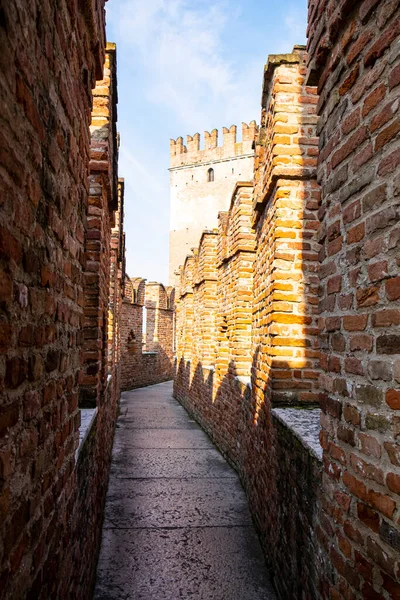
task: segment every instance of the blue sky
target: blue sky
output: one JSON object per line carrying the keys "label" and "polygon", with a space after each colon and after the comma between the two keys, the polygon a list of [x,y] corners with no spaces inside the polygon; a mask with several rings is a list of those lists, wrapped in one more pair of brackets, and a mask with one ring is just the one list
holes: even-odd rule
{"label": "blue sky", "polygon": [[118,126],[121,136],[119,175],[125,178],[125,225],[127,244],[127,271],[129,275],[167,283],[169,222],[169,139],[205,131],[236,124],[240,132],[240,122],[259,121],[262,73],[268,54],[290,52],[295,43],[305,43],[306,19],[306,0],[108,0],[107,5],[107,40],[117,43],[118,77]]}

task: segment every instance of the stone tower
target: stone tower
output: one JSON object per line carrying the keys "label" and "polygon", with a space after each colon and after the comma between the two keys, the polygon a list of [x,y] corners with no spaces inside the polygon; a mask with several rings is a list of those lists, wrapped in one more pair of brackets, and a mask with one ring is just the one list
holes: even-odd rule
{"label": "stone tower", "polygon": [[242,123],[242,142],[236,142],[237,127],[233,125],[228,129],[223,127],[223,145],[218,147],[218,132],[215,128],[211,133],[204,132],[204,149],[200,149],[200,135],[187,136],[187,145],[183,146],[183,137],[170,141],[170,174],[171,196],[170,241],[169,284],[174,286],[176,282],[175,273],[193,246],[197,247],[201,235],[204,229],[211,229],[217,226],[218,213],[228,209],[233,190],[237,181],[248,181],[253,179],[254,157],[254,141],[258,131],[256,122],[252,121],[249,125]]}

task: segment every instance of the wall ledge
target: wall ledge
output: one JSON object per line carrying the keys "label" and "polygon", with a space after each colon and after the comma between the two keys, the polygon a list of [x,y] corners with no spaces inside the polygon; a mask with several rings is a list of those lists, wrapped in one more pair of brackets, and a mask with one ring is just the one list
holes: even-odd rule
{"label": "wall ledge", "polygon": [[322,461],[322,448],[319,441],[320,421],[321,410],[318,408],[313,409],[297,408],[273,408],[272,415],[278,419],[285,426],[292,431],[306,449],[320,461]]}
{"label": "wall ledge", "polygon": [[81,408],[81,423],[79,429],[79,443],[75,453],[75,458],[76,462],[78,462],[80,454],[91,431],[95,424],[97,417],[98,411],[98,408]]}

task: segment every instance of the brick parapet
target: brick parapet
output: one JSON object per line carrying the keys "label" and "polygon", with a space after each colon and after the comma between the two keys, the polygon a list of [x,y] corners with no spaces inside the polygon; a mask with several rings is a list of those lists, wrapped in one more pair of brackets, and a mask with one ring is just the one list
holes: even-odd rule
{"label": "brick parapet", "polygon": [[[320,203],[320,191],[316,179],[317,154],[316,121],[316,90],[305,83],[304,49],[288,56],[270,57],[265,76],[262,141],[257,146],[256,190],[251,183],[238,182],[228,211],[220,212],[218,234],[204,233],[201,245],[186,262],[181,271],[181,283],[176,311],[179,330],[174,394],[199,421],[240,473],[272,568],[285,581],[277,586],[293,598],[300,589],[317,598],[320,573],[328,562],[314,537],[312,526],[318,526],[321,464],[303,453],[301,460],[309,463],[314,476],[305,484],[300,474],[291,480],[297,499],[293,508],[291,494],[284,491],[287,472],[276,460],[281,448],[297,447],[290,433],[272,419],[272,403],[309,405],[318,401],[319,349],[318,332],[318,252],[318,210]],[[214,266],[208,269],[211,274],[205,311],[205,287],[198,274],[205,240],[212,242]],[[288,516],[300,519],[301,525],[296,533],[299,545],[285,532]],[[308,514],[300,499],[304,485],[308,485],[312,504]],[[208,330],[210,353],[200,342],[204,322],[211,325]],[[304,551],[308,557],[307,567],[301,562]],[[280,126],[287,126],[291,130],[279,131]]]}
{"label": "brick parapet", "polygon": [[[2,398],[0,412],[0,598],[85,598],[91,595],[100,540],[102,516],[116,409],[117,387],[107,386],[105,403],[99,408],[96,424],[85,447],[76,459],[80,421],[78,399],[85,303],[85,235],[89,196],[90,123],[92,103],[92,88],[103,75],[105,39],[103,0],[88,2],[4,2],[1,7],[0,46],[2,64],[0,152],[1,156],[0,183],[2,198],[0,209],[0,305],[0,387]],[[106,305],[109,281],[104,281]]]}
{"label": "brick parapet", "polygon": [[127,277],[125,298],[122,303],[122,308],[120,320],[121,338],[120,363],[121,369],[121,388],[125,390],[158,383],[172,379],[173,375],[173,346],[174,324],[174,311],[171,307],[170,300],[173,289],[166,290],[164,286],[156,282],[148,282],[141,278],[131,279]]}
{"label": "brick parapet", "polygon": [[270,55],[264,70],[261,122],[256,148],[255,171],[254,219],[257,219],[276,184],[277,179],[309,180],[316,177],[318,145],[315,129],[317,118],[315,107],[317,100],[317,89],[305,82],[306,68],[306,58],[305,47],[295,46],[292,54]]}
{"label": "brick parapet", "polygon": [[318,239],[320,190],[316,180],[318,147],[316,105],[318,99],[315,88],[307,85],[305,64],[306,56],[303,47],[295,47],[295,51],[288,55],[273,55],[269,57],[264,73],[262,118],[257,150],[253,223],[256,229],[257,243],[257,256],[255,265],[253,331],[253,355],[255,359],[253,370],[253,392],[259,405],[263,406],[266,400],[276,403],[318,402],[319,345],[318,334],[318,295],[319,287],[318,268],[319,248]]}
{"label": "brick parapet", "polygon": [[108,352],[107,343],[110,267],[111,229],[115,217],[109,208],[118,207],[118,190],[117,186],[118,176],[116,167],[118,155],[116,132],[117,107],[116,84],[116,52],[114,43],[107,46],[103,78],[98,82],[94,92],[91,128],[91,147],[89,167],[89,192],[87,218],[87,229],[85,237],[85,250],[86,268],[85,272],[84,345],[82,355],[83,366],[80,378],[80,406],[95,406],[101,402],[107,380],[108,370],[107,366]]}
{"label": "brick parapet", "polygon": [[399,506],[400,455],[398,449],[398,415],[400,393],[399,266],[398,253],[400,204],[398,103],[400,78],[399,37],[400,10],[398,2],[369,0],[351,2],[317,1],[309,1],[309,81],[318,85],[320,99],[318,103],[320,146],[318,177],[322,187],[321,221],[320,318],[323,375],[320,380],[323,408],[321,439],[324,450],[324,513],[320,539],[332,558],[333,573],[327,573],[324,582],[324,597],[340,596],[358,599],[372,597],[386,599],[398,597],[400,587],[398,552],[400,547]]}

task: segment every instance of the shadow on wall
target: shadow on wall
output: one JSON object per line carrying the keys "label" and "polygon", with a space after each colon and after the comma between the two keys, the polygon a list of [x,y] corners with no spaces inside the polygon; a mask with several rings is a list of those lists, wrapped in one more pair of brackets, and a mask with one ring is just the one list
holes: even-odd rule
{"label": "shadow on wall", "polygon": [[146,283],[145,279],[139,278],[131,279],[127,276],[126,285],[126,291],[121,314],[121,390],[127,390],[163,382],[173,379],[174,290],[155,282]]}
{"label": "shadow on wall", "polygon": [[[319,417],[317,381],[319,374],[318,301],[318,215],[320,192],[316,179],[318,140],[316,136],[316,89],[306,85],[304,48],[296,46],[291,54],[270,56],[264,73],[263,108],[255,165],[255,190],[251,182],[238,183],[228,212],[220,214],[219,231],[204,233],[198,250],[187,259],[182,269],[177,312],[178,360],[173,394],[200,423],[239,473],[247,494],[279,597],[292,599],[319,598],[320,582],[331,567],[318,536],[321,509],[322,453],[318,443]],[[313,426],[315,447],[310,446],[306,433]],[[305,434],[300,433],[296,423],[306,421]]]}
{"label": "shadow on wall", "polygon": [[[252,399],[251,385],[238,377],[235,363],[230,361],[227,373],[216,390],[214,385],[215,371],[209,367],[203,367],[199,361],[195,366],[183,358],[176,365],[174,396],[200,424],[239,474],[249,500],[250,508],[258,530],[264,551],[277,591],[282,598],[318,597],[318,583],[322,572],[329,568],[329,564],[322,564],[317,548],[315,533],[318,529],[318,520],[321,500],[322,460],[308,445],[304,437],[274,414],[269,401],[258,409]],[[259,354],[258,349],[253,358],[253,369],[257,364]],[[310,411],[319,423],[319,409]],[[289,409],[289,412],[306,413],[303,406],[303,410]],[[318,445],[318,424],[314,436],[314,440]]]}

